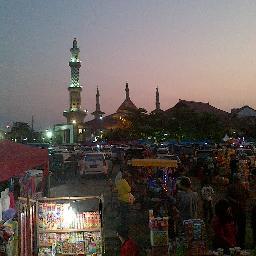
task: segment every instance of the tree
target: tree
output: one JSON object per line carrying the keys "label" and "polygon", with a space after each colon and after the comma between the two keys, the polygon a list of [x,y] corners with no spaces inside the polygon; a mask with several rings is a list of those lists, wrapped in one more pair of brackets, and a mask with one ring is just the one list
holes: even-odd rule
{"label": "tree", "polygon": [[224,133],[225,135],[225,127],[221,121],[219,120],[217,116],[211,113],[202,113],[198,116],[197,125],[197,135],[198,139],[210,139],[215,141],[219,141],[223,136]]}
{"label": "tree", "polygon": [[10,132],[7,133],[7,137],[16,141],[17,142],[21,143],[25,141],[31,142],[33,138],[33,132],[31,128],[28,123],[22,122],[14,122]]}
{"label": "tree", "polygon": [[148,133],[149,126],[148,121],[148,117],[147,112],[144,108],[140,108],[135,110],[133,109],[132,109],[128,112],[124,118],[125,118],[128,124],[129,124],[127,128],[128,128],[129,137],[130,137],[133,139],[137,139],[146,137]]}

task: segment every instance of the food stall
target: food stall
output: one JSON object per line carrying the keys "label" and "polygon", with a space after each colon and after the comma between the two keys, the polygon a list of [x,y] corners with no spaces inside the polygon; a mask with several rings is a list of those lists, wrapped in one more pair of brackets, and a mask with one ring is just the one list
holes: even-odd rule
{"label": "food stall", "polygon": [[[103,225],[102,224],[102,210],[103,196],[89,196],[87,197],[71,197],[49,198],[44,198],[37,201],[37,242],[38,256],[63,255],[71,255],[102,256],[104,252]],[[90,200],[95,200],[99,206],[91,212],[86,209]]]}

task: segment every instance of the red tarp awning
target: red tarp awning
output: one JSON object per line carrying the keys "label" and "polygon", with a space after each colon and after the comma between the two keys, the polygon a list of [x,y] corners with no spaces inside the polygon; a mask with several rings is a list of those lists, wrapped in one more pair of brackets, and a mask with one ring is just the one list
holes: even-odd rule
{"label": "red tarp awning", "polygon": [[44,176],[48,174],[48,153],[47,149],[42,149],[20,144],[5,140],[5,141],[0,142],[0,182],[8,180],[12,177],[22,176],[27,170],[35,168],[39,166],[42,166],[44,170]]}

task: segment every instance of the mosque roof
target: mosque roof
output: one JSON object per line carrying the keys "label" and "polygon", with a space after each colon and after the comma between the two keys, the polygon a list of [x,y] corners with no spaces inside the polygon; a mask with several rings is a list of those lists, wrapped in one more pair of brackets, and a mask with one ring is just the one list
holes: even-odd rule
{"label": "mosque roof", "polygon": [[119,107],[116,112],[118,113],[119,112],[123,112],[131,110],[136,110],[138,109],[134,103],[130,100],[130,97],[129,99],[125,99],[124,101]]}

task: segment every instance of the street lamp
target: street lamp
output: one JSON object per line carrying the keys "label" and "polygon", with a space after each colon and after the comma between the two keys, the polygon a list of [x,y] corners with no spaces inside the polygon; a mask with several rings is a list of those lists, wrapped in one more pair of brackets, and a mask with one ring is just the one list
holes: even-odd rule
{"label": "street lamp", "polygon": [[76,120],[72,120],[72,124],[76,124]]}
{"label": "street lamp", "polygon": [[46,137],[49,139],[51,139],[53,135],[53,132],[49,130],[46,130]]}

